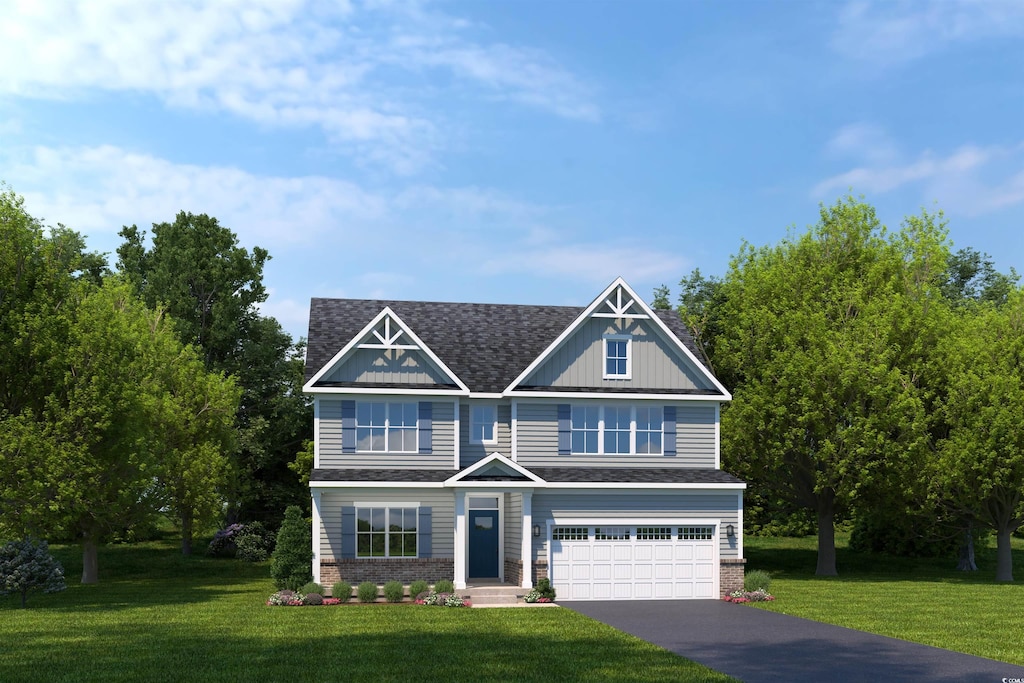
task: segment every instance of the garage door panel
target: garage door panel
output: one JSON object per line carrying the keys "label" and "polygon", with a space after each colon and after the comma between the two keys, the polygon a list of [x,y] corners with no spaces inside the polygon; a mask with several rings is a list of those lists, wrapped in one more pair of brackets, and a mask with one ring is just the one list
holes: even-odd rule
{"label": "garage door panel", "polygon": [[620,544],[613,547],[613,559],[617,562],[630,562],[633,558],[633,548],[630,544]]}
{"label": "garage door panel", "polygon": [[612,565],[613,569],[613,578],[617,580],[629,580],[634,578],[632,565],[623,563],[621,563]]}
{"label": "garage door panel", "polygon": [[604,563],[600,564],[596,564],[592,565],[592,577],[595,581],[602,580],[608,580],[612,579],[612,565],[609,563]]}
{"label": "garage door panel", "polygon": [[671,563],[659,563],[654,565],[654,570],[653,575],[655,579],[664,580],[668,580],[673,578],[674,565]]}
{"label": "garage door panel", "polygon": [[588,562],[591,558],[591,549],[589,546],[582,543],[575,543],[570,546],[571,550],[570,557],[573,562]]}
{"label": "garage door panel", "polygon": [[700,560],[713,560],[714,550],[710,544],[704,543],[706,544],[699,545],[694,548],[695,559]]}
{"label": "garage door panel", "polygon": [[604,562],[612,560],[612,547],[607,544],[595,544],[593,547],[593,561]]}

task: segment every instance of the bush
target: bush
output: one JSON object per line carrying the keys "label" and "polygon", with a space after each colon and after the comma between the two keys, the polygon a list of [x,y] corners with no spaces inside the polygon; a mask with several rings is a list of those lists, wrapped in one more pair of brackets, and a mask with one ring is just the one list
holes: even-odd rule
{"label": "bush", "polygon": [[455,589],[452,581],[445,579],[443,579],[436,582],[434,586],[434,591],[438,593],[453,593]]}
{"label": "bush", "polygon": [[309,605],[323,605],[324,599],[322,595],[318,593],[312,593],[312,592],[305,595],[303,599],[303,604],[308,606]]}
{"label": "bush", "polygon": [[275,549],[272,558],[270,572],[278,588],[297,589],[312,579],[311,567],[313,555],[312,550],[312,535],[310,525],[303,519],[301,509],[296,506],[290,506],[286,509],[285,517],[278,535]]}
{"label": "bush", "polygon": [[332,597],[338,599],[342,602],[347,602],[352,597],[352,585],[344,581],[340,581],[333,584],[332,589]]}
{"label": "bush", "polygon": [[376,584],[372,582],[364,582],[359,584],[357,591],[358,598],[360,602],[367,603],[375,602],[378,596],[378,589]]}
{"label": "bush", "polygon": [[236,523],[217,531],[206,549],[206,555],[214,557],[233,557],[236,552],[236,541],[238,534],[243,530],[243,525]]}
{"label": "bush", "polygon": [[862,513],[857,516],[849,542],[849,548],[857,552],[871,552],[911,558],[956,557],[964,535],[954,525],[937,522],[934,515],[918,514],[892,514],[884,512]]}
{"label": "bush", "polygon": [[548,598],[553,601],[556,596],[556,591],[551,585],[549,578],[541,578],[537,584],[536,589],[541,595],[541,597]]}
{"label": "bush", "polygon": [[250,562],[258,562],[268,560],[274,548],[276,536],[272,531],[266,529],[262,523],[257,521],[245,524],[241,530],[235,534],[234,542],[236,549],[235,557]]}
{"label": "bush", "polygon": [[427,581],[418,580],[410,583],[409,593],[410,597],[415,600],[417,598],[422,594],[427,592],[429,588]]}
{"label": "bush", "polygon": [[298,591],[305,594],[314,593],[318,594],[322,596],[324,592],[324,590],[321,584],[311,581],[303,585]]}
{"label": "bush", "polygon": [[66,590],[66,585],[63,569],[59,562],[50,554],[46,541],[36,541],[30,538],[20,541],[12,541],[0,548],[0,596],[18,593],[21,597],[21,607],[26,607],[28,593],[39,591],[45,593],[51,593]]}
{"label": "bush", "polygon": [[768,592],[772,581],[771,575],[767,572],[762,570],[755,570],[746,573],[744,579],[744,589],[749,592],[760,591]]}
{"label": "bush", "polygon": [[386,600],[391,603],[397,603],[402,602],[404,595],[404,587],[402,583],[398,581],[389,581],[384,586],[383,590]]}

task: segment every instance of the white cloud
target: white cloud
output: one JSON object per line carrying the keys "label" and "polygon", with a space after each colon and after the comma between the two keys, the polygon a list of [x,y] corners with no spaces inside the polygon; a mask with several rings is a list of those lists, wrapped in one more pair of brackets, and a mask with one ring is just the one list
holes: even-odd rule
{"label": "white cloud", "polygon": [[464,35],[476,28],[472,24],[413,4],[326,2],[315,0],[181,0],[174,3],[138,0],[54,0],[39,2],[19,0],[6,9],[0,32],[0,96],[77,100],[97,91],[148,93],[169,106],[226,113],[267,126],[321,128],[330,140],[352,151],[358,160],[381,164],[403,175],[427,165],[440,144],[445,124],[430,113],[423,77],[410,87],[408,77],[429,69],[443,71],[480,98],[518,102],[568,118],[596,121],[599,113],[584,85],[545,52],[526,47],[478,44]]}
{"label": "white cloud", "polygon": [[835,156],[852,157],[876,164],[889,163],[896,159],[899,153],[895,144],[881,127],[868,123],[862,122],[843,126],[829,142],[826,149],[828,153]]}
{"label": "white cloud", "polygon": [[846,56],[867,62],[886,63],[910,61],[953,44],[1024,35],[1024,4],[1006,0],[946,0],[939,2],[867,2],[859,0],[845,4],[839,13],[837,28],[832,37],[832,48]]}
{"label": "white cloud", "polygon": [[550,277],[584,281],[597,284],[606,284],[619,275],[631,282],[659,281],[666,278],[677,278],[687,265],[684,259],[672,253],[622,244],[573,243],[555,245],[513,247],[501,255],[481,261],[478,271],[486,275],[513,273],[528,273],[535,276]]}

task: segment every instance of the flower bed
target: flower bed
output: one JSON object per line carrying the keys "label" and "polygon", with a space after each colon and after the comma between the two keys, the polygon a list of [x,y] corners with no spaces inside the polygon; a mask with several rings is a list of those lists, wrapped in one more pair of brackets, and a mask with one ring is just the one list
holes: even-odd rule
{"label": "flower bed", "polygon": [[451,607],[472,607],[471,603],[455,593],[439,593],[432,591],[425,596],[422,594],[415,599],[415,603],[421,605]]}
{"label": "flower bed", "polygon": [[772,595],[765,590],[761,589],[754,591],[734,591],[722,599],[727,602],[740,603],[774,601],[776,599]]}

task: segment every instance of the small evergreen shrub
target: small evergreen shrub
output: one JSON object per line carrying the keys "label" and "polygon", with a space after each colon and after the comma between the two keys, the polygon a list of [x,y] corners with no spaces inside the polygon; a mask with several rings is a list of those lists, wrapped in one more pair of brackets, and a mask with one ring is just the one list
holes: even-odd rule
{"label": "small evergreen shrub", "polygon": [[256,521],[246,524],[235,535],[234,542],[236,550],[235,556],[240,559],[251,562],[259,562],[269,559],[274,548],[276,540],[274,532],[267,530],[261,522]]}
{"label": "small evergreen shrub", "polygon": [[404,587],[402,583],[398,581],[389,581],[384,586],[383,592],[387,601],[391,603],[397,603],[402,602],[404,595]]}
{"label": "small evergreen shrub", "polygon": [[409,593],[411,598],[415,600],[422,594],[427,592],[429,590],[429,586],[426,581],[418,580],[410,583]]}
{"label": "small evergreen shrub", "polygon": [[541,597],[551,599],[549,600],[554,601],[556,596],[556,591],[551,585],[549,578],[543,578],[538,580],[536,590],[539,592]]}
{"label": "small evergreen shrub", "polygon": [[322,595],[318,593],[307,593],[303,599],[303,605],[321,605],[324,603],[324,599]]}
{"label": "small evergreen shrub", "polygon": [[312,534],[310,524],[304,520],[300,508],[296,506],[290,506],[286,509],[285,517],[278,535],[275,549],[271,561],[270,573],[279,589],[288,588],[293,590],[312,580],[311,566],[313,557],[312,548]]}
{"label": "small evergreen shrub", "polygon": [[342,602],[347,602],[352,597],[352,585],[344,581],[340,581],[333,584],[332,589],[332,597],[338,599]]}
{"label": "small evergreen shrub", "polygon": [[768,592],[772,581],[771,575],[767,572],[763,570],[753,570],[745,574],[744,581],[744,589],[749,592],[760,591]]}
{"label": "small evergreen shrub", "polygon": [[322,596],[324,592],[323,587],[318,583],[312,581],[303,585],[298,591],[305,594],[314,593],[318,594]]}
{"label": "small evergreen shrub", "polygon": [[26,607],[28,593],[35,592],[51,593],[66,590],[66,585],[63,569],[59,562],[50,554],[47,542],[28,538],[23,540],[9,542],[0,549],[0,597],[12,594],[20,595],[22,608]]}
{"label": "small evergreen shrub", "polygon": [[443,579],[436,582],[434,586],[434,591],[437,593],[453,593],[455,589],[452,581],[445,579]]}
{"label": "small evergreen shrub", "polygon": [[378,596],[378,589],[376,584],[372,582],[364,582],[359,584],[357,591],[358,598],[360,602],[367,603],[375,602]]}

